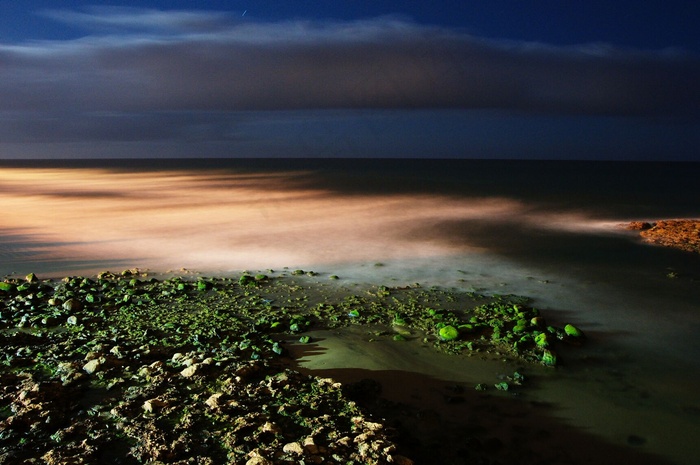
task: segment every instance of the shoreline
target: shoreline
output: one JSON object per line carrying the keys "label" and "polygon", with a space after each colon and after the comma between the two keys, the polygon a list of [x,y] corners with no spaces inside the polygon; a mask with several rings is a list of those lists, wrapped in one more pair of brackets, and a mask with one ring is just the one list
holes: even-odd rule
{"label": "shoreline", "polygon": [[[600,463],[614,463],[630,457],[637,463],[666,463],[633,448],[643,444],[644,438],[629,436],[627,449],[605,443],[602,439],[560,424],[551,408],[527,400],[528,383],[545,383],[548,376],[557,376],[543,355],[561,343],[579,344],[584,339],[572,329],[554,328],[549,339],[542,315],[533,315],[524,298],[411,287],[362,286],[344,287],[341,280],[301,270],[240,275],[235,279],[180,276],[159,280],[132,269],[124,273],[43,281],[30,274],[26,279],[7,279],[3,288],[3,386],[0,421],[8,432],[0,440],[0,464],[32,455],[54,464],[70,459],[116,463],[141,463],[152,460],[181,464],[194,457],[202,463],[294,463],[302,457],[314,463],[421,463],[439,456],[454,463],[471,463],[475,460],[518,460],[522,463],[538,463],[544,459],[589,463],[592,453]],[[375,356],[380,347],[398,351],[398,357],[429,353],[461,360],[485,358],[507,370],[501,379],[446,385],[443,380],[408,370],[322,369],[305,368],[300,360],[317,352],[335,352],[324,348],[333,333],[346,336],[349,328],[360,333],[346,339],[347,345]],[[406,398],[394,395],[409,384],[415,391]],[[110,456],[105,447],[110,440],[120,453]],[[547,349],[535,341],[543,333]]]}

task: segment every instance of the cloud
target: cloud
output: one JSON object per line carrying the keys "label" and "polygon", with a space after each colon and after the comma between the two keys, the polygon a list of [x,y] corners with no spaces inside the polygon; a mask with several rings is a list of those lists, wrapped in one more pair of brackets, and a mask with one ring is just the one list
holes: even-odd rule
{"label": "cloud", "polygon": [[228,25],[230,14],[222,12],[168,11],[127,7],[103,6],[92,6],[83,11],[55,10],[43,10],[40,15],[69,25],[82,27],[102,32],[109,31],[117,33],[124,30],[139,31],[170,32],[201,32],[219,29]]}
{"label": "cloud", "polygon": [[486,108],[566,114],[627,115],[660,115],[697,114],[700,98],[696,83],[700,77],[700,62],[696,57],[660,52],[637,52],[598,47],[558,48],[538,44],[489,41],[454,30],[419,25],[394,18],[324,23],[299,21],[276,23],[237,23],[213,13],[168,12],[148,10],[96,9],[89,13],[53,12],[52,17],[90,26],[110,26],[110,33],[61,42],[42,42],[0,47],[0,111],[44,111],[57,109],[83,111],[218,111],[350,108]]}
{"label": "cloud", "polygon": [[[5,153],[23,154],[22,144],[34,144],[42,150],[59,141],[65,150],[96,150],[93,141],[113,141],[111,155],[143,141],[144,153],[154,153],[154,146],[164,153],[192,153],[185,143],[208,143],[205,153],[232,153],[230,143],[249,153],[277,153],[279,145],[260,127],[267,111],[278,121],[286,115],[319,118],[319,110],[455,110],[495,110],[509,115],[568,116],[610,116],[676,119],[696,123],[700,118],[700,58],[680,51],[647,51],[620,49],[604,44],[557,47],[539,43],[487,40],[455,29],[417,24],[397,16],[345,22],[321,21],[254,22],[230,13],[96,7],[82,11],[46,10],[43,16],[86,30],[88,34],[78,39],[0,44],[0,143]],[[379,139],[383,127],[370,127],[370,133]]]}

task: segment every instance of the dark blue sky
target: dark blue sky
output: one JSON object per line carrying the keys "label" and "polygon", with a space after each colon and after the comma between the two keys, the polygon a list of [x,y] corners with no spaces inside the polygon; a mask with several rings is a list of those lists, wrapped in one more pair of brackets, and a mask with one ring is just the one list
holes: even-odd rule
{"label": "dark blue sky", "polygon": [[95,6],[88,1],[30,1],[0,3],[0,158],[115,157],[280,156],[534,158],[700,160],[700,7],[696,1],[609,1],[513,0],[417,2],[409,1],[134,1]]}

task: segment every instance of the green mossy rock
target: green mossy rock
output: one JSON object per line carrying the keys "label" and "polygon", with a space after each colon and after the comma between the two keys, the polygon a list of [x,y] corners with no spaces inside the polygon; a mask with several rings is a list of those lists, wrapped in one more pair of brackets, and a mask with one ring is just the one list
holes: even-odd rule
{"label": "green mossy rock", "polygon": [[439,338],[443,341],[451,341],[457,339],[459,335],[458,331],[455,327],[451,326],[445,326],[440,329],[438,334]]}
{"label": "green mossy rock", "polygon": [[576,338],[581,338],[585,337],[582,331],[576,327],[570,324],[566,324],[564,328],[564,332],[567,334],[565,335]]}
{"label": "green mossy rock", "polygon": [[8,292],[12,291],[14,287],[13,284],[5,282],[0,282],[0,291]]}
{"label": "green mossy rock", "polygon": [[255,282],[255,280],[253,276],[247,275],[242,275],[239,279],[239,283],[241,286],[245,286],[256,283]]}
{"label": "green mossy rock", "polygon": [[553,351],[545,349],[542,356],[542,361],[544,365],[549,366],[555,366],[557,363],[557,357],[555,353]]}
{"label": "green mossy rock", "polygon": [[535,337],[535,342],[538,347],[540,347],[545,348],[549,346],[549,342],[548,338],[547,333],[541,333],[536,336]]}
{"label": "green mossy rock", "polygon": [[527,328],[523,325],[518,325],[513,328],[513,333],[519,334],[520,333],[524,332],[526,329]]}

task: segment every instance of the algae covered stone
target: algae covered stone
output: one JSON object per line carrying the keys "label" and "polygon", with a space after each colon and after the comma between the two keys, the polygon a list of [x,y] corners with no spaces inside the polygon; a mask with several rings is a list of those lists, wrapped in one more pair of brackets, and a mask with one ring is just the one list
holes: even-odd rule
{"label": "algae covered stone", "polygon": [[549,366],[555,366],[557,363],[557,355],[553,351],[545,349],[542,356],[542,361],[544,365]]}
{"label": "algae covered stone", "polygon": [[564,328],[564,332],[567,334],[565,335],[576,338],[583,338],[584,336],[583,332],[579,329],[573,325],[569,324],[566,324]]}
{"label": "algae covered stone", "polygon": [[438,334],[440,339],[443,341],[450,341],[454,340],[458,338],[459,334],[458,330],[454,326],[447,326],[441,327]]}

